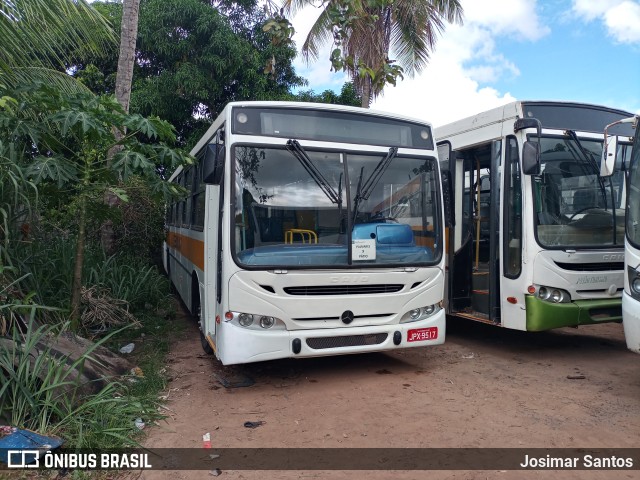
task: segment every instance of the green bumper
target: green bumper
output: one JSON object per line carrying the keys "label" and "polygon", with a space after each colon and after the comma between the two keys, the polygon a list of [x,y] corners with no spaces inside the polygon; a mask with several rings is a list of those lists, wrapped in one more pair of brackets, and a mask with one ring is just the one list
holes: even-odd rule
{"label": "green bumper", "polygon": [[526,331],[541,331],[564,327],[571,327],[601,323],[622,322],[622,313],[621,298],[601,300],[582,300],[557,304],[541,300],[528,294],[525,299],[526,309]]}

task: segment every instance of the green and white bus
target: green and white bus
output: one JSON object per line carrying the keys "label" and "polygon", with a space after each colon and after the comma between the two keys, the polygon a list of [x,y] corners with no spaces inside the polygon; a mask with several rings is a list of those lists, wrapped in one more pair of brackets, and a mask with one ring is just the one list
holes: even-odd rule
{"label": "green and white bus", "polygon": [[214,353],[225,365],[283,358],[346,354],[442,344],[445,340],[443,216],[441,184],[432,127],[425,122],[359,108],[322,104],[271,102],[240,102],[228,104],[190,153],[199,160],[192,168],[178,169],[170,179],[189,190],[189,197],[169,206],[164,254],[165,268],[188,309],[200,318],[201,342],[206,352]]}
{"label": "green and white bus", "polygon": [[[613,175],[606,177],[600,176],[600,161],[603,143],[603,126],[628,114],[622,111],[595,105],[545,101],[517,101],[435,129],[443,177],[448,233],[446,310],[448,314],[524,331],[537,331],[622,320],[621,299],[623,287],[625,182],[622,165],[630,160],[631,143],[622,140]],[[616,125],[613,133],[629,137],[630,125]]]}

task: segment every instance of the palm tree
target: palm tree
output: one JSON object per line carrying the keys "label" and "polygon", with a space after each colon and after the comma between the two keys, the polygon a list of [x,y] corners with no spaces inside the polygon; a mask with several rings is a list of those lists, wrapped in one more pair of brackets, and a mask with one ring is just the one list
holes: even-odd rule
{"label": "palm tree", "polygon": [[[136,48],[138,27],[140,0],[123,0],[120,46],[115,86],[115,94],[118,101],[126,112],[129,113],[133,73],[136,55]],[[104,250],[110,255],[115,253],[115,235],[112,219],[106,219],[101,226],[101,243]],[[115,206],[119,204],[119,198],[110,191],[105,191],[105,204],[109,206]],[[108,152],[108,163],[111,159],[120,149],[120,145],[116,145]],[[123,133],[116,129],[114,133],[117,141],[123,140]]]}
{"label": "palm tree", "polygon": [[116,97],[126,112],[128,112],[131,93],[133,72],[135,60],[140,0],[123,0],[123,10],[121,28],[121,38],[115,89]]}
{"label": "palm tree", "polygon": [[116,37],[106,20],[84,0],[0,0],[0,88],[18,84],[31,83],[40,80],[69,88],[79,88],[79,83],[64,73],[58,70],[71,62],[73,53],[100,53],[113,46]]}
{"label": "palm tree", "polygon": [[[302,48],[302,54],[307,62],[318,58],[319,48],[331,38],[341,50],[337,52],[345,59],[337,64],[348,72],[362,98],[362,107],[368,107],[373,99],[381,94],[386,83],[395,83],[395,78],[404,74],[411,76],[421,71],[426,65],[435,46],[438,34],[444,30],[444,22],[461,24],[463,11],[459,0],[379,0],[376,6],[367,6],[373,2],[358,1],[347,4],[342,0],[327,0],[319,17],[309,32]],[[312,3],[312,0],[285,0],[284,8],[291,14]],[[396,60],[389,60],[390,53],[396,56]]]}

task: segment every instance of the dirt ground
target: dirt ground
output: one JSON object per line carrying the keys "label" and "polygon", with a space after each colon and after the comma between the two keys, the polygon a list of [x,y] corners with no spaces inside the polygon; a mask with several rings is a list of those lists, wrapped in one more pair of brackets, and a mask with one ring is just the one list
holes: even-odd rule
{"label": "dirt ground", "polygon": [[[221,366],[214,358],[202,354],[195,322],[184,315],[175,320],[188,323],[185,334],[174,342],[167,367],[171,378],[167,392],[167,419],[150,428],[145,445],[152,448],[170,447],[203,448],[202,435],[210,431],[212,447],[332,447],[337,448],[392,447],[449,448],[467,447],[578,448],[640,448],[640,356],[626,351],[621,324],[609,324],[531,334],[455,319],[448,321],[446,344],[437,347],[415,348],[385,353],[277,361],[230,368]],[[625,479],[640,478],[638,471],[244,471],[222,471],[221,478],[238,479],[284,478],[451,479]],[[208,471],[145,471],[141,477],[148,480],[210,478]],[[224,388],[218,378],[236,378],[251,377],[256,384],[242,388]],[[263,421],[259,428],[244,428],[247,421]]]}

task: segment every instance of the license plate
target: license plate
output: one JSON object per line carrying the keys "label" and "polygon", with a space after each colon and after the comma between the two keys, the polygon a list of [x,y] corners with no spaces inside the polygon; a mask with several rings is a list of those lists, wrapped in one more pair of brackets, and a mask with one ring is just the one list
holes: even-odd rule
{"label": "license plate", "polygon": [[407,332],[407,341],[410,342],[419,341],[432,340],[437,339],[438,335],[438,327],[426,327],[428,328],[412,329]]}

